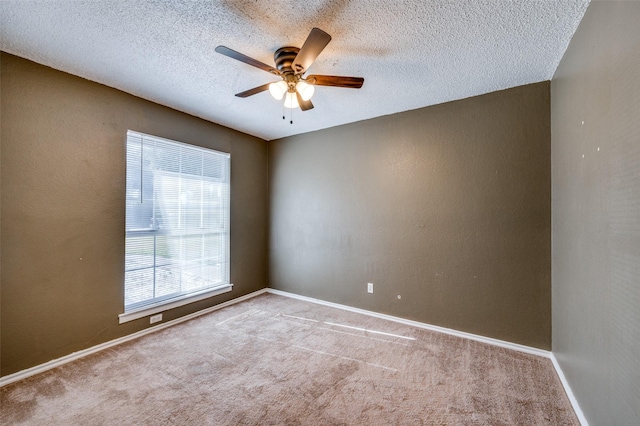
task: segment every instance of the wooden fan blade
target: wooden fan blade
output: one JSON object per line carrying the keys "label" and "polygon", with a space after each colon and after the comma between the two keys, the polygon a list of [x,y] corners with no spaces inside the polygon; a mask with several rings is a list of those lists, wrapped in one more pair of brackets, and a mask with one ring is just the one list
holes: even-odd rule
{"label": "wooden fan blade", "polygon": [[315,108],[310,100],[304,101],[301,96],[299,92],[296,89],[296,94],[298,103],[302,111],[306,111]]}
{"label": "wooden fan blade", "polygon": [[274,74],[278,75],[282,74],[277,69],[264,63],[249,57],[243,54],[224,46],[216,46],[215,51],[231,58]]}
{"label": "wooden fan blade", "polygon": [[271,83],[267,83],[267,84],[262,85],[239,93],[234,96],[236,96],[241,98],[245,98],[267,90],[268,90]]}
{"label": "wooden fan blade", "polygon": [[331,40],[331,36],[322,30],[317,28],[313,28],[297,55],[292,64],[292,68],[296,74],[304,73],[311,65],[326,46]]}
{"label": "wooden fan blade", "polygon": [[358,77],[332,76],[324,75],[310,75],[305,78],[307,83],[316,85],[327,86],[341,87],[348,88],[361,88],[364,82],[364,78]]}

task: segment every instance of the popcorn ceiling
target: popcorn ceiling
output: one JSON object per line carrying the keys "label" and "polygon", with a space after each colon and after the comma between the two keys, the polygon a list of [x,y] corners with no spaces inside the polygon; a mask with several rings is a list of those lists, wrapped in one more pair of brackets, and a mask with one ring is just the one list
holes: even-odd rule
{"label": "popcorn ceiling", "polygon": [[[310,0],[306,1],[276,0],[267,2],[248,0],[204,1],[0,1],[0,50],[82,77],[267,140],[274,139],[473,96],[517,86],[551,79],[588,5],[589,0],[512,1],[498,0],[454,1]],[[282,120],[283,106],[266,92],[242,99],[233,94],[276,80],[273,75],[213,52],[216,45],[224,45],[271,65],[275,49],[289,45],[300,47],[314,25],[330,33],[333,39],[310,68],[308,73],[365,77],[362,90],[318,86],[312,100],[316,108],[306,112],[286,110],[287,120]],[[290,111],[294,124],[288,124]]]}

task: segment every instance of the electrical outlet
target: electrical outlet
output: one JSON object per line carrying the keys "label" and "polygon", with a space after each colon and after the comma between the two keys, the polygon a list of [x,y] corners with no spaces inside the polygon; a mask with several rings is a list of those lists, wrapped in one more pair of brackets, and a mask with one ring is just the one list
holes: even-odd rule
{"label": "electrical outlet", "polygon": [[150,317],[150,324],[153,324],[162,321],[162,313],[158,314],[157,314]]}
{"label": "electrical outlet", "polygon": [[374,292],[373,287],[373,283],[368,283],[367,286],[367,291],[368,293],[372,293]]}

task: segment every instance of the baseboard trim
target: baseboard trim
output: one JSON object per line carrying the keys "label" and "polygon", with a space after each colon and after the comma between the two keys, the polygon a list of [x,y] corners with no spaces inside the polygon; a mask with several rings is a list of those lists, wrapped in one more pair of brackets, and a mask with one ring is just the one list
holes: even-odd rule
{"label": "baseboard trim", "polygon": [[572,406],[576,415],[582,426],[589,426],[588,422],[575,397],[571,388],[557,359],[553,353],[551,353],[551,360],[556,371],[560,379],[566,394],[569,399]]}
{"label": "baseboard trim", "polygon": [[492,345],[547,358],[551,358],[551,352],[544,350],[528,346],[505,341],[447,328],[384,314],[353,307],[295,294],[271,288],[267,288],[267,292],[273,294],[292,298],[349,311],[387,320],[403,324],[446,334],[464,338]]}
{"label": "baseboard trim", "polygon": [[122,337],[90,347],[50,361],[0,378],[0,387],[4,386],[63,365],[81,358],[138,338],[143,336],[175,325],[197,317],[258,296],[267,292],[266,288],[248,294],[184,316]]}

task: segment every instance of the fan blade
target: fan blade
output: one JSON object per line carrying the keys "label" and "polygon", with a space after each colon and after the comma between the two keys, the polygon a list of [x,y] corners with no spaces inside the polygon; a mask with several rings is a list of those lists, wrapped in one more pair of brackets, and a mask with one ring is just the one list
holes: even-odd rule
{"label": "fan blade", "polygon": [[217,46],[215,49],[216,52],[258,68],[276,75],[282,74],[275,68],[231,49],[224,46]]}
{"label": "fan blade", "polygon": [[301,96],[299,92],[296,89],[296,94],[298,103],[302,111],[306,111],[315,108],[310,100],[304,101]]}
{"label": "fan blade", "polygon": [[292,67],[296,74],[304,73],[311,65],[331,40],[331,36],[322,30],[317,28],[313,28],[297,55],[293,62]]}
{"label": "fan blade", "polygon": [[267,83],[267,84],[262,85],[245,91],[237,94],[235,96],[242,98],[247,98],[245,97],[251,96],[264,91],[268,90],[271,83]]}
{"label": "fan blade", "polygon": [[325,86],[329,86],[349,88],[361,88],[364,82],[364,78],[358,77],[333,76],[323,75],[308,75],[305,80],[310,84]]}

